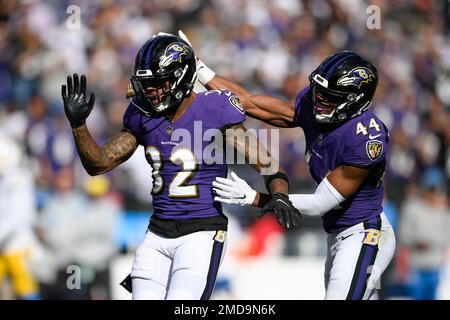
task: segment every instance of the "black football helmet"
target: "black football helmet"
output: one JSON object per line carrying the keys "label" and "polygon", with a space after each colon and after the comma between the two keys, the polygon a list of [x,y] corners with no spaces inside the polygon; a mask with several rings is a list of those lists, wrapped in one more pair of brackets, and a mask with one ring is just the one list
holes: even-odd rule
{"label": "black football helmet", "polygon": [[148,103],[148,110],[142,111],[158,114],[177,107],[181,104],[185,97],[189,95],[196,79],[196,65],[195,56],[192,47],[186,42],[177,36],[171,35],[162,35],[158,36],[154,36],[145,43],[140,49],[136,57],[131,81],[135,94]]}
{"label": "black football helmet", "polygon": [[370,107],[378,82],[378,75],[377,70],[370,60],[360,54],[350,51],[342,51],[328,57],[309,75],[310,85],[310,90],[309,95],[313,105],[313,111],[316,121],[322,123],[338,123],[359,115]]}

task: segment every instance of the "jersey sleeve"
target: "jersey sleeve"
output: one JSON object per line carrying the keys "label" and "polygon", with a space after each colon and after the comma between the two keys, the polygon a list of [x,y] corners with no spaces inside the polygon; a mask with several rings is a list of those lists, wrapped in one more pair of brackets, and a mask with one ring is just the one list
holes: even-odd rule
{"label": "jersey sleeve", "polygon": [[246,119],[245,111],[239,98],[235,94],[228,90],[212,90],[204,93],[204,108],[210,121],[213,123],[216,128],[221,129],[244,122]]}
{"label": "jersey sleeve", "polygon": [[138,110],[137,106],[139,105],[139,99],[137,98],[133,98],[130,102],[124,114],[123,119],[123,125],[124,129],[130,132],[137,137],[138,133],[137,123],[140,116],[139,108]]}
{"label": "jersey sleeve", "polygon": [[383,123],[379,120],[379,131],[372,129],[366,131],[363,129],[368,128],[361,122],[354,122],[343,135],[343,143],[340,149],[340,159],[342,164],[352,165],[362,167],[366,167],[375,165],[386,160],[386,156],[388,149],[388,133],[386,128]]}
{"label": "jersey sleeve", "polygon": [[305,113],[304,106],[302,106],[304,100],[303,98],[305,95],[308,89],[308,87],[305,88],[299,92],[295,99],[295,113],[294,117],[295,121],[295,124],[301,127],[303,127],[303,121]]}

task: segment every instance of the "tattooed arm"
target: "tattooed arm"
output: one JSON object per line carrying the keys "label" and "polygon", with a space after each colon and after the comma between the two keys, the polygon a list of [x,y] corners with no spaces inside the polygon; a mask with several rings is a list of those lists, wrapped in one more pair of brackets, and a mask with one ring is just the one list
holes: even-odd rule
{"label": "tattooed arm", "polygon": [[244,155],[247,162],[248,162],[263,175],[266,174],[266,187],[270,190],[270,195],[257,192],[250,187],[245,181],[241,179],[233,172],[231,174],[232,179],[228,179],[217,177],[213,184],[213,190],[216,194],[215,200],[221,202],[231,204],[235,203],[243,205],[248,204],[257,207],[262,207],[257,218],[260,218],[267,213],[273,213],[277,217],[278,223],[288,229],[296,227],[298,223],[298,218],[302,216],[299,211],[293,206],[288,196],[288,179],[283,168],[280,165],[259,142],[257,138],[242,125],[237,125],[226,131],[226,139],[227,143],[233,145],[239,154]]}
{"label": "tattooed arm", "polygon": [[80,79],[76,73],[72,76],[67,76],[67,85],[62,85],[61,91],[65,113],[71,125],[77,148],[83,166],[90,175],[97,175],[107,172],[128,159],[134,152],[138,146],[137,139],[129,132],[124,130],[113,137],[104,145],[100,147],[93,138],[86,127],[85,122],[93,108],[95,100],[95,94],[92,92],[89,100],[86,99],[86,84],[87,80],[84,74]]}
{"label": "tattooed arm", "polygon": [[106,143],[100,147],[96,142],[87,129],[86,125],[81,125],[83,126],[73,129],[73,133],[80,158],[83,166],[90,175],[97,175],[106,173],[131,157],[138,145],[136,137],[129,132],[124,130],[114,136]]}
{"label": "tattooed arm", "polygon": [[[241,155],[245,157],[245,161],[254,167],[265,179],[267,187],[271,194],[279,192],[287,195],[289,186],[287,180],[280,178],[273,178],[273,176],[279,172],[285,174],[285,170],[279,163],[266,149],[252,133],[243,125],[239,124],[232,127],[226,130],[226,142],[230,145]],[[253,205],[257,207],[262,207],[270,200],[270,196],[263,194],[257,193]]]}

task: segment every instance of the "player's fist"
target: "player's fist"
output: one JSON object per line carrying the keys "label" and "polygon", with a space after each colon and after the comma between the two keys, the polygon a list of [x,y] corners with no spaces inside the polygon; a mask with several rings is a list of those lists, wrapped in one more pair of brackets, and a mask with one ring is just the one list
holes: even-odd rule
{"label": "player's fist", "polygon": [[81,126],[85,123],[86,119],[89,115],[92,110],[95,100],[95,95],[93,91],[90,96],[89,101],[86,100],[86,76],[84,75],[81,76],[81,82],[76,72],[73,77],[69,75],[67,78],[67,86],[63,84],[61,90],[65,113],[69,121],[72,128],[76,128]]}
{"label": "player's fist", "polygon": [[299,218],[302,216],[299,210],[294,207],[292,203],[289,199],[287,195],[278,192],[273,194],[271,199],[266,205],[259,213],[258,218],[260,218],[266,214],[266,213],[271,212],[275,214],[278,220],[278,223],[288,229],[297,227]]}

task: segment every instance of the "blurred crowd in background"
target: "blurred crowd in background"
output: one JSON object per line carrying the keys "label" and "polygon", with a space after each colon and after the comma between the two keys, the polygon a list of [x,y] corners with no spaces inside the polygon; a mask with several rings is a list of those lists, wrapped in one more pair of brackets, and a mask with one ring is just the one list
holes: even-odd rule
{"label": "blurred crowd in background", "polygon": [[[77,156],[69,124],[65,118],[60,91],[67,75],[75,72],[88,75],[88,90],[96,93],[96,105],[86,124],[99,144],[121,129],[123,112],[128,104],[125,95],[136,53],[150,36],[161,31],[175,33],[180,28],[188,35],[198,56],[217,73],[232,79],[254,92],[264,92],[284,98],[294,98],[300,89],[308,85],[308,75],[329,54],[345,49],[357,50],[373,60],[379,71],[379,83],[373,107],[374,111],[386,124],[390,132],[390,152],[384,181],[386,190],[385,211],[397,232],[398,253],[382,282],[382,298],[403,297],[421,299],[435,299],[449,274],[450,216],[448,203],[450,174],[450,1],[414,0],[375,1],[353,0],[207,0],[70,1],[2,0],[0,7],[0,137],[8,137],[17,143],[22,154],[21,166],[0,175],[0,289],[9,281],[10,291],[4,297],[59,299],[81,298],[106,299],[110,297],[108,269],[111,259],[120,254],[132,252],[143,236],[152,209],[151,188],[151,168],[146,162],[142,148],[127,162],[106,175],[92,178],[85,173]],[[228,206],[225,210],[241,235],[239,248],[228,252],[242,258],[272,254],[287,257],[325,255],[326,242],[320,219],[305,218],[297,230],[284,232],[271,217],[257,221],[254,209]],[[305,144],[302,131],[298,128],[280,130],[279,154],[291,180],[291,192],[310,192],[315,189],[304,156]],[[84,290],[67,290],[68,265],[79,266]],[[260,190],[264,190],[264,183],[257,173],[234,165],[233,170]],[[380,10],[380,29],[368,29],[368,5],[377,5]],[[80,7],[80,28],[73,27],[72,20],[77,13],[71,5]],[[257,129],[269,126],[249,118],[246,125]],[[5,148],[6,140],[0,140],[3,155],[8,158],[14,148]],[[273,235],[280,235],[281,243],[275,243]]]}

